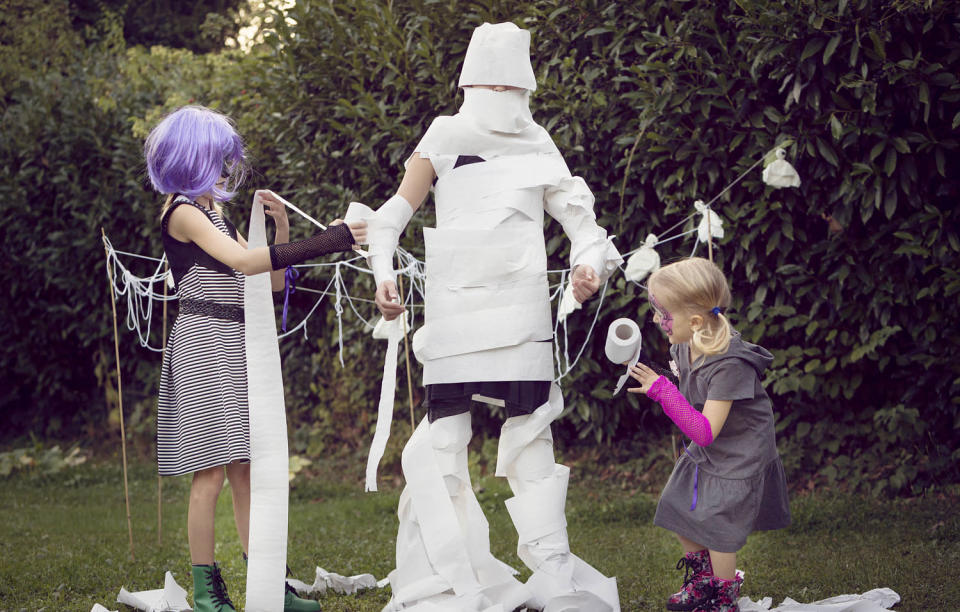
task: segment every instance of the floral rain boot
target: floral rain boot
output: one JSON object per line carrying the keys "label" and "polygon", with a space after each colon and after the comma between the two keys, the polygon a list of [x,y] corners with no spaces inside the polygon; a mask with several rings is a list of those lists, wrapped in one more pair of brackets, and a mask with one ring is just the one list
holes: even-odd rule
{"label": "floral rain boot", "polygon": [[695,612],[739,612],[738,599],[743,580],[739,573],[734,580],[725,580],[715,576],[710,577],[706,587],[712,594],[711,599],[695,608]]}
{"label": "floral rain boot", "polygon": [[234,605],[227,594],[226,587],[221,575],[219,566],[215,563],[211,565],[192,565],[192,571],[194,586],[194,612],[236,612]]}
{"label": "floral rain boot", "polygon": [[708,550],[704,549],[699,551],[686,553],[677,563],[676,569],[685,571],[683,587],[669,598],[666,605],[667,610],[676,611],[692,611],[701,603],[708,601],[713,592],[705,588],[709,582],[713,572]]}

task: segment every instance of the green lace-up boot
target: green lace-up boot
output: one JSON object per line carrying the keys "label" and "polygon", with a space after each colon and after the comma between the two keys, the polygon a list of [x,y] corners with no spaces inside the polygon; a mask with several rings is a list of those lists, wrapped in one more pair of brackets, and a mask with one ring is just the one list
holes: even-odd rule
{"label": "green lace-up boot", "polygon": [[221,575],[219,568],[215,562],[213,565],[192,565],[192,572],[194,587],[194,612],[236,612],[234,605],[227,594],[226,587]]}
{"label": "green lace-up boot", "polygon": [[294,588],[290,584],[285,582],[284,612],[321,612],[322,608],[321,604],[314,600],[300,598]]}
{"label": "green lace-up boot", "polygon": [[[321,612],[322,608],[321,604],[314,600],[300,598],[294,588],[290,584],[285,582],[284,605],[284,612]],[[241,553],[245,564],[248,559],[246,553]],[[287,576],[291,573],[289,567],[287,567]]]}

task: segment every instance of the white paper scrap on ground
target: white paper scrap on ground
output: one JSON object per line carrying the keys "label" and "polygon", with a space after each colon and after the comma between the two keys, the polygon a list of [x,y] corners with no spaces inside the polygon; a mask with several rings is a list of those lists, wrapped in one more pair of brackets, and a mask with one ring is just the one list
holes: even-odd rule
{"label": "white paper scrap on ground", "polygon": [[347,577],[334,572],[330,572],[318,566],[316,570],[315,579],[313,583],[309,585],[297,579],[288,579],[287,583],[301,594],[309,594],[318,593],[323,596],[328,589],[336,593],[346,595],[353,594],[366,589],[381,588],[381,585],[372,574],[361,574]]}
{"label": "white paper scrap on ground", "polygon": [[[251,489],[249,542],[249,555],[246,585],[246,610],[250,612],[274,612],[283,608],[287,545],[289,468],[284,397],[270,274],[264,273],[245,277],[245,341],[247,370],[251,465],[250,473]],[[248,245],[251,249],[266,246],[265,218],[262,202],[255,195],[250,217]]]}
{"label": "white paper scrap on ground", "polygon": [[755,602],[748,597],[741,597],[738,602],[741,612],[883,612],[889,610],[902,599],[895,591],[888,588],[877,588],[861,594],[847,594],[832,597],[807,604],[797,602],[788,597],[778,607],[771,607],[773,598],[767,597]]}
{"label": "white paper scrap on ground", "polygon": [[97,603],[92,607],[90,612],[118,612],[116,611],[111,611],[100,604],[98,603]]}
{"label": "white paper scrap on ground", "polygon": [[637,324],[632,319],[622,318],[616,320],[609,326],[605,348],[605,354],[610,361],[616,364],[629,364],[625,373],[619,378],[613,394],[618,394],[629,377],[629,369],[638,362],[641,350],[642,342],[641,332]]}
{"label": "white paper scrap on ground", "polygon": [[396,374],[399,342],[403,337],[404,327],[409,319],[405,311],[403,317],[398,317],[391,321],[387,321],[382,318],[378,321],[373,331],[373,338],[378,339],[388,339],[388,344],[384,362],[377,420],[366,467],[365,492],[377,492],[377,469],[386,447],[389,437],[392,421],[396,388]]}
{"label": "white paper scrap on ground", "polygon": [[800,187],[801,181],[797,171],[785,158],[786,154],[782,148],[776,148],[775,153],[776,159],[768,164],[763,170],[762,175],[762,179],[765,184],[778,188],[787,187]]}
{"label": "white paper scrap on ground", "polygon": [[[191,607],[187,601],[187,592],[177,584],[171,573],[168,570],[165,574],[163,589],[158,589],[131,593],[122,587],[117,597],[117,602],[147,612],[175,612],[192,611]],[[107,609],[97,603],[90,612],[107,612]]]}

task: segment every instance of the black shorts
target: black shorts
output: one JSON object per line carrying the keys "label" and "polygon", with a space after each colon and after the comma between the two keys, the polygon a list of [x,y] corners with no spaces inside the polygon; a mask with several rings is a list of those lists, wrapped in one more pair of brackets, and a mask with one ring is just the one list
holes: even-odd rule
{"label": "black shorts", "polygon": [[431,423],[440,418],[469,412],[471,397],[476,394],[505,401],[507,418],[529,414],[548,401],[550,391],[551,381],[498,381],[492,382],[447,383],[427,385],[425,402],[428,418]]}

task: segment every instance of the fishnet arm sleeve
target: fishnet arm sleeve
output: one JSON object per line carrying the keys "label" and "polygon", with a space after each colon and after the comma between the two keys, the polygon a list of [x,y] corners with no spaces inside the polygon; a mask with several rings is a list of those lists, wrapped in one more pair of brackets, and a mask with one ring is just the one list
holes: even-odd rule
{"label": "fishnet arm sleeve", "polygon": [[350,251],[353,245],[353,236],[347,224],[340,224],[318,232],[308,239],[290,243],[271,245],[269,249],[272,268],[277,271],[291,265],[298,264],[318,256],[337,252]]}
{"label": "fishnet arm sleeve", "polygon": [[692,440],[700,446],[709,446],[713,440],[713,433],[708,419],[691,405],[675,385],[664,376],[660,376],[651,386],[647,392],[648,397],[660,403],[668,417]]}

